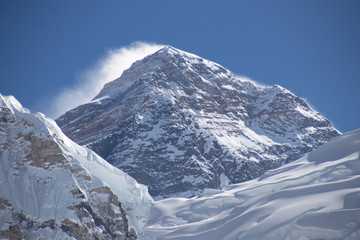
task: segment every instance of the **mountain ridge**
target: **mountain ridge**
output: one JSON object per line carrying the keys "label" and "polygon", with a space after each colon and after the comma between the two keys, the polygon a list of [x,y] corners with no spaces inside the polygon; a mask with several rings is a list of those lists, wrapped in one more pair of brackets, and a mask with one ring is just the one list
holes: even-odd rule
{"label": "mountain ridge", "polygon": [[64,239],[68,238],[85,239],[135,239],[146,221],[149,209],[153,201],[147,191],[147,187],[137,183],[134,179],[112,166],[89,149],[84,148],[74,143],[64,135],[54,121],[47,118],[42,113],[32,114],[26,109],[12,96],[7,97],[0,94],[0,228],[0,237],[14,239],[38,239],[42,238],[53,239]]}

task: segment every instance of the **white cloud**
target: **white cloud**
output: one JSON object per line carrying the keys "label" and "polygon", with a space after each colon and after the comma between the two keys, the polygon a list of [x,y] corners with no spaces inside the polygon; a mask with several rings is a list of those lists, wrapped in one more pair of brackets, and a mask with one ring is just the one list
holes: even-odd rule
{"label": "white cloud", "polygon": [[153,53],[164,46],[161,45],[143,42],[136,42],[128,46],[109,50],[102,59],[101,58],[95,66],[83,72],[76,83],[71,87],[62,89],[50,102],[49,110],[45,111],[49,117],[56,118],[67,111],[75,107],[88,102],[100,92],[105,83],[109,82],[121,76],[122,72],[131,66],[132,63],[143,58],[148,55]]}

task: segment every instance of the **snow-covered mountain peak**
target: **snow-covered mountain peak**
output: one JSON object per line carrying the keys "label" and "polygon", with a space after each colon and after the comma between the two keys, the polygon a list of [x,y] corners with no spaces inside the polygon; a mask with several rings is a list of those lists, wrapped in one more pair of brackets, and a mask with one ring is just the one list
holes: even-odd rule
{"label": "snow-covered mountain peak", "polygon": [[159,59],[163,59],[161,60],[165,61],[169,59],[174,59],[176,58],[186,60],[190,63],[190,62],[194,63],[206,61],[208,61],[196,55],[176,48],[169,45],[167,45],[160,49],[156,52],[146,57],[148,58]]}
{"label": "snow-covered mountain peak", "polygon": [[15,111],[20,112],[29,113],[29,110],[26,109],[22,107],[22,106],[17,100],[14,96],[5,96],[1,94],[0,95],[0,109],[5,109],[5,108],[10,110],[14,115]]}
{"label": "snow-covered mountain peak", "polygon": [[80,144],[86,145],[95,151],[108,161],[127,172],[142,183],[148,185],[150,193],[154,196],[164,197],[175,196],[190,196],[198,194],[206,187],[218,188],[229,183],[235,183],[251,179],[260,175],[266,170],[297,159],[321,144],[340,134],[327,119],[313,109],[303,100],[284,88],[277,85],[271,86],[263,86],[248,79],[237,76],[218,64],[172,47],[167,46],[136,62],[117,79],[105,85],[94,101],[71,110],[57,119],[58,124],[69,137]]}
{"label": "snow-covered mountain peak", "polygon": [[14,98],[0,95],[0,238],[21,239],[35,239],[42,238],[51,239],[80,238],[93,239],[97,238],[106,239],[133,239],[137,236],[128,226],[140,232],[146,220],[147,214],[153,201],[147,191],[147,187],[138,183],[131,177],[108,163],[89,149],[79,146],[64,135],[54,121],[47,118],[41,113],[32,114],[27,110]]}
{"label": "snow-covered mountain peak", "polygon": [[[144,58],[133,63],[131,67],[123,72],[122,76],[115,80],[106,84],[97,96],[92,100],[107,98],[115,98],[125,90],[129,85],[134,83],[134,80],[151,78],[151,76],[155,75],[163,74],[164,69],[176,69],[184,75],[200,75],[204,80],[213,85],[217,85],[212,82],[214,78],[231,80],[236,78],[232,73],[216,63],[209,61],[190,53],[188,53],[170,46],[165,46],[156,52]],[[186,82],[182,83],[187,86],[192,77],[186,78]]]}
{"label": "snow-covered mountain peak", "polygon": [[181,50],[176,48],[169,45],[167,45],[157,51],[156,53],[161,55],[166,54],[170,56],[171,55],[173,55],[181,53],[185,53],[185,52]]}

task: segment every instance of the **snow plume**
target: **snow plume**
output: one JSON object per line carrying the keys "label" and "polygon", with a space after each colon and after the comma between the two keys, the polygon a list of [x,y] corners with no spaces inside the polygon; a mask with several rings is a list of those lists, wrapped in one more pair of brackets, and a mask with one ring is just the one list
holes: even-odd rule
{"label": "snow plume", "polygon": [[122,72],[131,66],[132,63],[145,57],[146,56],[152,54],[164,46],[152,43],[140,42],[135,42],[128,46],[114,49],[108,50],[104,57],[99,60],[95,65],[95,66],[88,69],[81,74],[77,82],[71,87],[63,89],[52,99],[47,114],[49,117],[56,118],[67,111],[77,106],[85,103],[91,100],[101,90],[105,83],[109,82],[121,76]]}
{"label": "snow plume", "polygon": [[269,86],[265,84],[256,80],[256,81],[253,79],[249,77],[242,75],[240,75],[236,74],[235,77],[243,82],[247,82],[253,84],[255,84],[257,87],[264,88]]}

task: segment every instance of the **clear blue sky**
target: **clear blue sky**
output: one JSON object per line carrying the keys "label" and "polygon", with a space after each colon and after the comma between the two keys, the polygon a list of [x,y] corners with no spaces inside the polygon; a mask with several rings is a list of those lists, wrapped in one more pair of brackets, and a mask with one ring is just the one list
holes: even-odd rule
{"label": "clear blue sky", "polygon": [[301,97],[306,98],[315,109],[327,117],[340,131],[346,132],[360,127],[360,1],[304,0],[300,1],[286,0],[282,1],[258,0],[197,1],[193,0],[172,1],[168,0],[140,1],[76,1],[0,0],[0,94],[13,95],[26,107],[33,111],[41,111],[40,101],[57,94],[60,88],[73,85],[78,74],[96,63],[108,49],[116,48],[128,45],[136,41],[144,41],[170,45],[216,62],[236,73],[268,85],[279,84]]}

